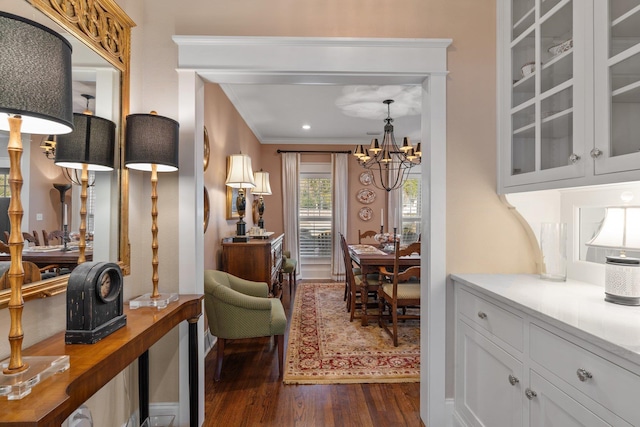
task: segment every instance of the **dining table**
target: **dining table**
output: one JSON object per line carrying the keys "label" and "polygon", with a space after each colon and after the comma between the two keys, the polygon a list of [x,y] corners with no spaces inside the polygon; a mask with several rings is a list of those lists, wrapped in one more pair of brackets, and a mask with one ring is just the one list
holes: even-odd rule
{"label": "dining table", "polygon": [[[362,309],[361,322],[363,326],[368,326],[368,316],[367,312],[368,294],[370,287],[367,279],[367,275],[378,272],[380,267],[393,267],[395,259],[395,252],[388,252],[377,246],[362,244],[349,244],[348,247],[351,259],[360,267],[363,280],[361,286],[361,301]],[[406,268],[420,265],[420,255],[417,254],[399,258],[399,266]]]}
{"label": "dining table", "polygon": [[[66,251],[61,244],[54,246],[37,246],[25,248],[22,253],[22,260],[31,262],[42,268],[51,265],[55,265],[61,268],[67,268],[71,270],[77,266],[79,253],[77,246],[69,246]],[[92,261],[93,257],[92,248],[85,248],[85,261]],[[12,257],[8,253],[0,253],[0,261],[10,261]]]}

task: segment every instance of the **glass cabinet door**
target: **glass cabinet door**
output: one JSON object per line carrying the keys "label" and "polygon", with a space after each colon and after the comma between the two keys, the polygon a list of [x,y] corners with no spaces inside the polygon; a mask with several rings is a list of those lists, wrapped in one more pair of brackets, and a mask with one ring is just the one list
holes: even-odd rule
{"label": "glass cabinet door", "polygon": [[595,47],[594,51],[596,96],[595,105],[595,140],[594,149],[591,154],[595,161],[595,174],[640,169],[640,0],[609,0],[595,2]]}
{"label": "glass cabinet door", "polygon": [[583,146],[575,147],[576,136],[574,114],[576,103],[574,87],[576,82],[574,74],[576,59],[574,52],[574,0],[511,0],[509,4],[509,54],[511,78],[509,107],[511,120],[509,132],[510,142],[508,159],[504,158],[504,163],[509,162],[510,167],[506,174],[506,186],[576,177],[583,174],[584,167],[581,161]]}

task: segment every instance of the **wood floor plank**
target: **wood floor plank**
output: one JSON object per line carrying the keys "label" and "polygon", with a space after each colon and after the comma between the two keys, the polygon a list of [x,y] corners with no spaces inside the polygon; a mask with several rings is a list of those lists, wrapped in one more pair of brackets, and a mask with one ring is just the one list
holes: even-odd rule
{"label": "wood floor plank", "polygon": [[[227,342],[220,383],[213,382],[216,357],[215,347],[205,358],[205,426],[242,427],[264,426],[293,427],[391,427],[399,426],[423,427],[419,414],[419,383],[308,385],[284,385],[278,373],[277,346],[268,337]],[[289,307],[287,294],[285,308],[289,320]]]}

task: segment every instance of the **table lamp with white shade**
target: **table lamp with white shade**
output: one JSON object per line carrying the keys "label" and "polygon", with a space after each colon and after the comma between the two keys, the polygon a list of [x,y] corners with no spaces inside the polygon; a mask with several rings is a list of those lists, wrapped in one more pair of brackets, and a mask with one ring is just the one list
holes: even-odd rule
{"label": "table lamp with white shade", "polygon": [[613,250],[615,254],[606,257],[605,284],[605,301],[626,305],[640,305],[640,259],[626,256],[626,250],[640,250],[640,206],[622,206],[620,207],[608,207],[601,227],[596,236],[587,243],[588,246],[598,247]]}
{"label": "table lamp with white shade", "polygon": [[234,242],[249,241],[250,237],[246,235],[246,224],[243,219],[245,214],[246,205],[245,188],[254,188],[255,186],[253,171],[252,170],[251,159],[248,155],[240,153],[229,156],[228,172],[225,184],[229,187],[238,189],[238,195],[236,201],[236,208],[239,216],[239,220],[236,225],[236,236],[232,237]]}
{"label": "table lamp with white shade", "polygon": [[269,176],[269,172],[265,172],[261,170],[254,173],[254,179],[256,186],[251,190],[253,195],[258,195],[259,197],[257,205],[259,216],[258,225],[261,229],[265,229],[263,216],[265,207],[264,200],[263,196],[268,195],[272,195],[272,191],[270,185]]}
{"label": "table lamp with white shade", "polygon": [[23,336],[22,325],[24,269],[22,263],[23,236],[22,229],[23,208],[20,197],[22,186],[21,158],[23,149],[20,133],[45,134],[63,134],[73,131],[72,110],[71,46],[61,35],[38,23],[4,12],[0,12],[0,130],[9,131],[8,153],[10,164],[9,184],[11,191],[11,199],[8,211],[11,226],[9,242],[11,261],[8,277],[11,293],[8,307],[11,321],[9,336],[10,358],[2,363],[2,373],[0,377],[0,395],[6,395],[9,400],[20,399],[31,392],[32,387],[45,378],[69,367],[69,356],[22,357],[22,346]]}

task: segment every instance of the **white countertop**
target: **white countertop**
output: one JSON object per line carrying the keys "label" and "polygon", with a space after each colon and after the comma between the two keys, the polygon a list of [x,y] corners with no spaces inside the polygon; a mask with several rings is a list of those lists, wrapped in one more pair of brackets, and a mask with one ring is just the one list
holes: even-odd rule
{"label": "white countertop", "polygon": [[496,299],[501,302],[567,331],[600,347],[640,365],[640,306],[625,306],[604,301],[604,287],[573,280],[562,282],[553,282],[540,279],[538,275],[454,274],[451,278]]}

